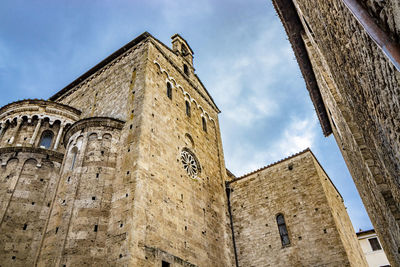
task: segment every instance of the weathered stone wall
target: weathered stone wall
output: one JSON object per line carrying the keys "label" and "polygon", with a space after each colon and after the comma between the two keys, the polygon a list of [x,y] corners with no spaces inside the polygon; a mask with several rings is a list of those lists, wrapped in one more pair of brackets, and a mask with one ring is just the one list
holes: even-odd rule
{"label": "weathered stone wall", "polygon": [[[307,34],[305,40],[322,95],[329,114],[335,137],[345,159],[371,219],[390,261],[394,265],[400,265],[400,254],[398,253],[400,246],[400,182],[399,178],[400,168],[400,132],[398,126],[400,122],[400,104],[399,100],[400,74],[371,39],[350,12],[341,1],[337,0],[326,2],[319,1],[312,4],[308,1],[297,0],[296,5]],[[392,34],[396,35],[398,31],[397,17],[398,11],[398,5],[393,1],[388,1],[385,7],[386,13],[394,15],[387,19],[388,27],[393,30]],[[368,1],[368,5],[372,8],[373,1]],[[304,19],[308,21],[309,31]]]}
{"label": "weathered stone wall", "polygon": [[138,246],[136,237],[133,236],[133,221],[136,217],[134,200],[137,183],[137,177],[141,173],[138,166],[139,148],[139,138],[141,134],[141,127],[144,90],[144,77],[146,64],[147,48],[146,40],[143,40],[114,59],[104,67],[76,85],[63,95],[59,97],[56,101],[80,108],[82,112],[82,117],[104,116],[122,119],[125,123],[120,135],[120,141],[114,148],[118,156],[112,186],[112,198],[110,202],[108,232],[109,237],[106,241],[108,260],[107,264],[116,265],[129,265],[133,256],[131,250],[131,246]]}
{"label": "weathered stone wall", "polygon": [[[230,182],[233,224],[240,266],[367,266],[350,221],[343,204],[341,197],[319,165],[311,152],[308,150],[297,155],[239,179]],[[277,214],[283,214],[289,234],[290,245],[283,247],[278,228],[276,218]]]}
{"label": "weathered stone wall", "polygon": [[376,23],[392,37],[392,39],[398,43],[400,43],[400,2],[395,0],[384,1],[380,0],[361,0],[360,2],[366,7],[370,15],[374,17]]}
{"label": "weathered stone wall", "polygon": [[145,43],[141,42],[131,49],[115,59],[100,70],[96,72],[63,95],[59,97],[56,101],[82,110],[82,118],[101,116],[120,119],[125,121],[134,112],[128,107],[131,96],[131,82],[136,74],[135,69],[141,69],[139,64],[143,62],[142,58],[143,56]]}
{"label": "weathered stone wall", "polygon": [[67,151],[64,161],[56,194],[41,251],[38,266],[81,266],[85,265],[108,266],[116,257],[110,253],[119,243],[109,242],[115,235],[115,231],[109,231],[110,214],[111,204],[113,200],[113,183],[115,176],[120,135],[123,124],[122,122],[104,118],[92,118],[87,120],[82,120],[72,126],[65,135],[68,142]]}
{"label": "weathered stone wall", "polygon": [[348,258],[352,266],[362,266],[366,265],[366,261],[365,256],[360,246],[359,242],[347,211],[342,198],[336,187],[334,185],[321,166],[316,158],[312,158],[314,159],[314,164],[316,169],[329,206],[336,226],[336,230],[338,233],[345,249]]}
{"label": "weathered stone wall", "polygon": [[38,253],[53,200],[54,193],[57,185],[62,158],[62,154],[38,148],[0,148],[0,158],[1,164],[0,179],[0,261],[2,266],[33,266]]}
{"label": "weathered stone wall", "polygon": [[[193,72],[187,78],[177,66],[180,63],[160,52],[160,44],[153,40],[149,44],[142,113],[142,123],[140,127],[138,170],[135,176],[137,189],[135,194],[133,235],[137,246],[132,249],[133,258],[131,264],[135,266],[158,266],[164,260],[176,266],[232,266],[232,246],[229,230],[224,184],[225,172],[217,119],[217,111],[192,86],[189,81],[194,79]],[[187,148],[195,154],[201,167],[198,178],[193,179],[186,173],[182,165],[181,152],[183,148]],[[172,85],[172,100],[167,95],[167,81]],[[190,103],[191,115],[187,117],[185,101]],[[207,131],[203,131],[202,116],[206,119]]]}

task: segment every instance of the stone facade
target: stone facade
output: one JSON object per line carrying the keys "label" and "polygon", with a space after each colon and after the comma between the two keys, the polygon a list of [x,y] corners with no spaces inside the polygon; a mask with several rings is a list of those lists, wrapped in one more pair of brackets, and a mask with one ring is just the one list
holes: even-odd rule
{"label": "stone facade", "polygon": [[[307,150],[299,154],[235,180],[229,183],[232,211],[233,225],[239,262],[239,266],[366,266],[365,259],[360,249],[350,220],[343,203],[343,199],[310,151]],[[282,214],[285,220],[290,242],[286,245],[282,245],[276,218],[278,214]]]}
{"label": "stone facade", "polygon": [[[343,0],[321,1],[312,2],[303,0],[287,1],[274,1],[275,6],[281,18],[294,49],[313,101],[317,110],[324,110],[324,116],[320,117],[321,124],[326,135],[333,133],[370,217],[390,261],[393,266],[400,266],[400,143],[400,73],[396,66],[396,59],[386,56],[378,44],[370,37],[372,28],[375,27],[382,31],[380,35],[387,38],[386,45],[390,42],[398,44],[400,28],[400,5],[398,1],[362,0],[360,8],[373,23],[366,27],[356,19],[356,13],[352,13],[346,4],[355,1]],[[312,97],[319,93],[321,100]],[[400,51],[397,44],[397,54]]]}
{"label": "stone facade", "polygon": [[[193,66],[193,51],[180,35],[172,36],[172,50],[149,34],[144,33],[114,53],[48,100],[27,100],[10,104],[0,109],[0,157],[1,163],[0,204],[2,220],[0,226],[0,259],[5,265],[26,266],[233,266],[238,259],[242,260],[247,252],[262,253],[262,250],[254,249],[253,242],[258,242],[258,235],[246,245],[241,238],[238,243],[241,253],[238,258],[232,228],[232,217],[235,224],[249,222],[245,215],[238,219],[238,199],[230,204],[226,191],[226,182],[241,183],[225,166],[218,120],[219,109],[195,73]],[[355,237],[340,198],[336,199],[335,190],[321,186],[312,187],[306,182],[301,192],[311,192],[333,200],[324,202],[328,218],[311,215],[312,225],[325,223],[328,233],[308,232],[313,230],[300,225],[302,236],[312,235],[314,239],[329,237],[339,245],[331,249],[332,255],[325,263],[334,267],[336,263],[363,263],[358,257],[359,247],[353,245]],[[323,171],[318,168],[313,157],[304,160],[301,153],[298,165],[304,172],[321,173],[318,177],[325,177]],[[249,196],[255,207],[251,213],[264,215],[272,211]],[[297,214],[298,204],[294,203],[292,216]],[[337,214],[329,217],[329,206]],[[300,246],[296,250],[299,254],[305,247]],[[286,263],[271,258],[274,262]],[[266,188],[274,185],[265,183]]]}

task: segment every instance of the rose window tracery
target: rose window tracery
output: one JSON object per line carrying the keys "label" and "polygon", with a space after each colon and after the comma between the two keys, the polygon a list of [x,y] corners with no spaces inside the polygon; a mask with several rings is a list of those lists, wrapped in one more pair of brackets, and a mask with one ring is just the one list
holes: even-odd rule
{"label": "rose window tracery", "polygon": [[189,176],[193,179],[199,178],[198,177],[198,175],[200,171],[200,167],[196,158],[194,154],[187,150],[183,150],[181,153],[181,161],[183,165],[183,167]]}

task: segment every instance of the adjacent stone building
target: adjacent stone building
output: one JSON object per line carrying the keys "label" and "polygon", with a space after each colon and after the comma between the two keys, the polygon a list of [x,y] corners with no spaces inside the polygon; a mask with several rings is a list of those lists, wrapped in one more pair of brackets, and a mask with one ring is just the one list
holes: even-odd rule
{"label": "adjacent stone building", "polygon": [[[365,266],[365,262],[340,196],[309,150],[250,176],[236,179],[225,167],[218,118],[219,109],[195,73],[193,65],[193,51],[180,35],[172,36],[172,50],[146,32],[108,57],[48,100],[26,100],[12,103],[0,109],[0,203],[1,211],[0,234],[0,265],[5,266],[243,266],[283,266],[313,263],[328,266]],[[284,233],[291,246],[278,248],[279,232]],[[318,243],[320,251],[316,251],[314,246],[305,242]],[[256,184],[250,182],[260,176]],[[276,217],[278,211],[283,217]]]}
{"label": "adjacent stone building", "polygon": [[229,182],[230,201],[232,208],[232,214],[234,234],[239,262],[239,266],[365,266],[365,259],[359,247],[354,230],[343,203],[343,199],[310,150],[308,149],[298,154]]}
{"label": "adjacent stone building", "polygon": [[400,267],[400,112],[400,2],[395,0],[382,1],[378,0],[340,0],[318,1],[296,0],[273,0],[274,5],[284,25],[298,61],[325,135],[333,134],[345,160],[371,220],[392,265]]}

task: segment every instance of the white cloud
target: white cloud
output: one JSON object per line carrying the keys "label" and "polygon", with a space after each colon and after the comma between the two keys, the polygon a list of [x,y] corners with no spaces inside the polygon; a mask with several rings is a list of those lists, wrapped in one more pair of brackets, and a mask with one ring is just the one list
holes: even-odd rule
{"label": "white cloud", "polygon": [[249,146],[248,142],[236,142],[233,152],[225,156],[227,158],[228,166],[235,174],[239,176],[255,170],[272,163],[299,152],[309,147],[312,147],[316,141],[316,136],[319,130],[316,116],[310,115],[310,117],[303,118],[295,117],[290,118],[291,122],[284,128],[280,138],[262,146]]}
{"label": "white cloud", "polygon": [[[282,44],[277,41],[276,37],[281,29],[281,25],[277,22],[271,22],[268,17],[255,21],[255,24],[249,24],[241,25],[235,32],[227,33],[224,37],[228,50],[221,47],[221,52],[207,62],[207,68],[211,69],[207,74],[212,76],[202,78],[209,83],[209,88],[212,88],[212,95],[223,112],[222,115],[225,119],[230,120],[243,127],[248,127],[269,117],[277,116],[280,110],[281,106],[279,102],[280,88],[276,88],[283,76],[291,77],[284,82],[299,78],[290,76],[297,70],[296,63],[292,61],[293,53],[288,42]],[[235,50],[231,52],[229,43],[234,43]],[[278,46],[281,52],[277,53],[275,48]],[[247,38],[250,32],[252,32],[251,38]],[[241,42],[246,45],[241,45]]]}
{"label": "white cloud", "polygon": [[281,139],[277,143],[276,148],[281,154],[288,155],[293,154],[312,146],[314,143],[316,137],[317,129],[318,124],[316,116],[314,116],[302,120],[295,117],[291,119],[292,121],[290,125],[285,130]]}

